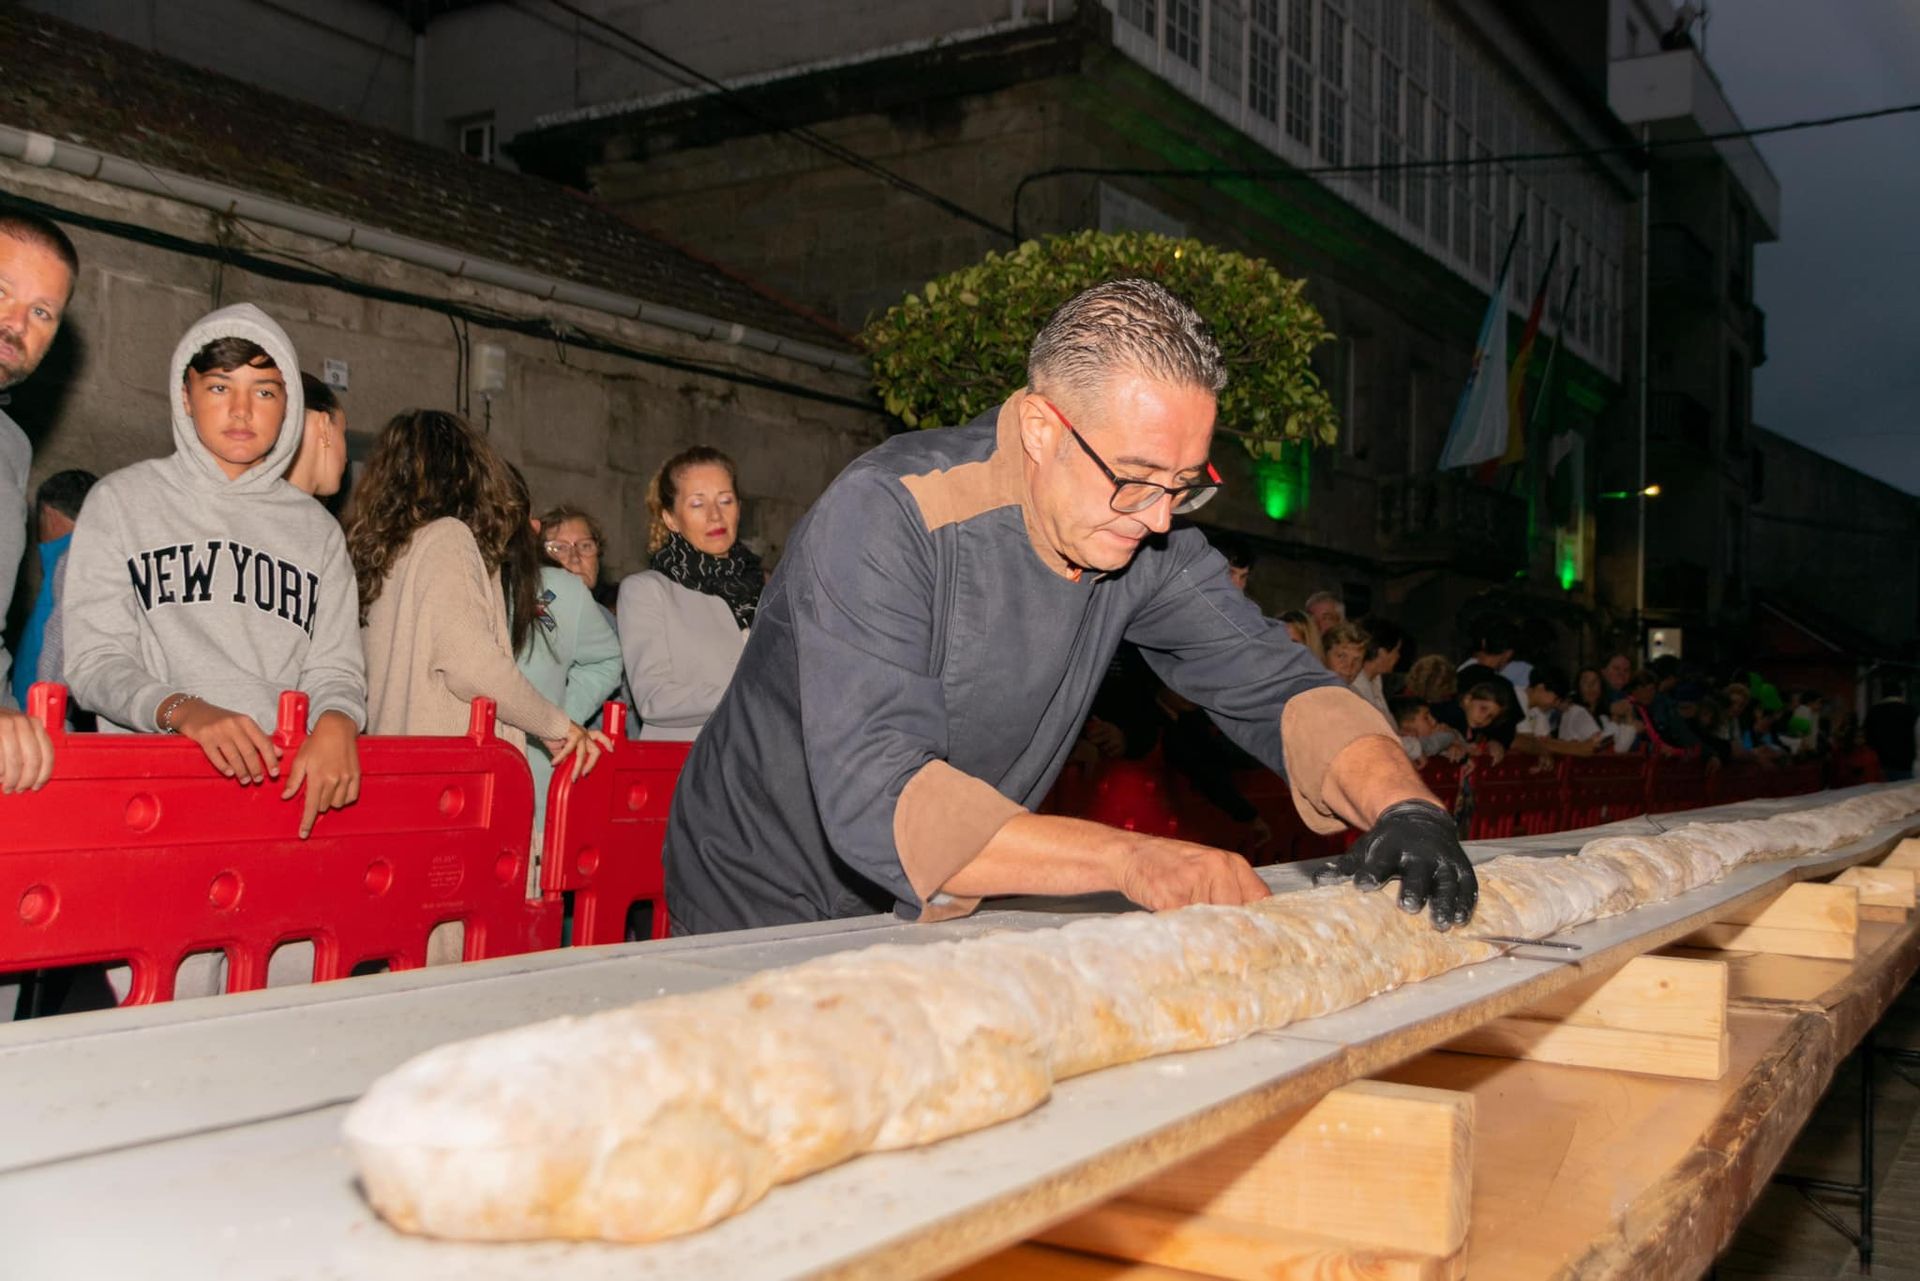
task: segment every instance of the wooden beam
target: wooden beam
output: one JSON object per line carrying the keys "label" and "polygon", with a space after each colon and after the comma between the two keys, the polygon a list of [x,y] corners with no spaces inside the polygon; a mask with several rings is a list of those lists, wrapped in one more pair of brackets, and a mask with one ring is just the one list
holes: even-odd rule
{"label": "wooden beam", "polygon": [[[1208,1215],[1194,1215],[1143,1204],[1122,1198],[1046,1231],[1038,1239],[1054,1245],[1235,1281],[1458,1281],[1466,1276],[1464,1247],[1446,1259],[1361,1247],[1337,1238]],[[1403,1211],[1415,1206],[1402,1202]]]}
{"label": "wooden beam", "polygon": [[1066,1250],[1021,1243],[949,1275],[942,1281],[1194,1281],[1200,1274],[1149,1264],[1098,1257]]}
{"label": "wooden beam", "polygon": [[1128,1192],[1128,1199],[1171,1210],[1212,1215],[1290,1231],[1328,1233],[1361,1245],[1441,1256],[1455,1253],[1466,1237],[1470,1197],[1472,1102],[1465,1094],[1360,1080],[1332,1092],[1311,1107],[1246,1132]]}
{"label": "wooden beam", "polygon": [[1904,924],[1908,912],[1916,906],[1916,870],[1908,867],[1875,867],[1857,866],[1848,869],[1835,878],[1834,884],[1851,886],[1858,891],[1860,919]]}
{"label": "wooden beam", "polygon": [[1903,868],[1920,869],[1920,837],[1908,837],[1899,842],[1878,866],[1885,868]]}
{"label": "wooden beam", "polygon": [[1777,953],[1827,959],[1853,959],[1856,954],[1859,907],[1858,892],[1849,885],[1796,883],[1771,900],[1732,911],[1721,921],[1705,927],[1681,940],[1682,945],[1701,948]]}
{"label": "wooden beam", "polygon": [[1445,1046],[1452,1051],[1700,1080],[1719,1080],[1728,1068],[1727,1026],[1728,966],[1722,961],[1642,956],[1616,971],[1570,987],[1516,1016],[1492,1019]]}

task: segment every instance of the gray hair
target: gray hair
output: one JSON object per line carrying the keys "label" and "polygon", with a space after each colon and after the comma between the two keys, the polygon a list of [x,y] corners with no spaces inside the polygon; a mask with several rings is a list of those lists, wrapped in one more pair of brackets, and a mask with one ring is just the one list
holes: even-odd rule
{"label": "gray hair", "polygon": [[1342,596],[1337,592],[1330,590],[1318,590],[1306,598],[1303,608],[1310,612],[1317,604],[1326,603],[1331,603],[1339,607],[1341,619],[1345,619],[1345,605]]}
{"label": "gray hair", "polygon": [[1199,387],[1216,396],[1226,387],[1227,375],[1219,347],[1201,316],[1187,303],[1161,284],[1138,278],[1108,281],[1080,292],[1055,311],[1032,342],[1028,359],[1028,385],[1045,394],[1076,393],[1081,400],[1091,397],[1109,376],[1134,371],[1170,384]]}

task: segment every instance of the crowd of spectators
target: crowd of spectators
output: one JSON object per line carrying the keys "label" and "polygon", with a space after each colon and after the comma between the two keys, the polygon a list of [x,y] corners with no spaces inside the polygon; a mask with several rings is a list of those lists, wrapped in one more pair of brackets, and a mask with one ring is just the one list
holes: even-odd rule
{"label": "crowd of spectators", "polygon": [[[538,510],[526,482],[484,435],[454,413],[425,407],[395,415],[381,430],[338,521],[320,501],[339,493],[347,473],[347,403],[334,389],[301,370],[290,338],[265,312],[243,303],[204,316],[181,337],[165,388],[174,451],[100,478],[76,469],[49,476],[26,502],[27,438],[0,412],[0,599],[10,598],[23,559],[30,601],[0,697],[0,790],[39,786],[50,773],[53,749],[43,727],[17,710],[35,679],[67,684],[75,726],[189,737],[229,778],[306,793],[302,836],[325,811],[358,795],[357,735],[460,732],[472,697],[493,699],[503,734],[524,746],[539,783],[560,762],[585,772],[612,742],[597,718],[610,697],[631,709],[625,732],[641,738],[691,739],[720,702],[754,619],[767,571],[739,538],[741,508],[735,464],[712,447],[688,448],[660,465],[649,494],[648,568],[615,584],[603,579],[604,531],[593,513],[569,504]],[[1460,654],[1426,652],[1391,618],[1349,618],[1340,592],[1319,589],[1277,620],[1392,727],[1412,761],[1637,753],[1764,765],[1835,755],[1871,756],[1886,777],[1911,777],[1917,713],[1900,698],[1877,705],[1862,725],[1811,690],[1781,690],[1751,671],[1707,671],[1664,656],[1642,667],[1624,652],[1577,671],[1560,663],[1552,643],[1500,616],[1480,619]],[[1149,663],[1124,649],[1072,755],[1083,761],[1156,752],[1258,839],[1254,809],[1235,796],[1231,775],[1250,762],[1195,706],[1159,684]],[[75,248],[54,223],[0,215],[0,391],[30,377],[58,330],[79,274]],[[306,691],[313,716],[304,742],[284,761],[270,736],[280,690]],[[1247,591],[1256,557],[1243,539],[1219,538],[1234,584]]]}
{"label": "crowd of spectators", "polygon": [[[273,785],[300,807],[303,838],[324,812],[358,799],[358,736],[463,733],[474,697],[495,702],[500,733],[525,749],[543,803],[548,773],[561,764],[583,774],[612,743],[599,721],[604,702],[619,697],[632,711],[626,730],[636,737],[691,739],[721,700],[766,581],[760,558],[739,542],[740,504],[735,464],[718,450],[695,446],[661,463],[648,494],[648,567],[613,585],[600,578],[605,537],[593,513],[568,505],[538,511],[524,479],[484,435],[457,414],[428,407],[401,412],[383,426],[337,517],[324,504],[348,479],[346,398],[301,368],[289,335],[263,310],[243,302],[204,315],[181,336],[162,388],[172,423],[152,433],[156,456],[104,476],[65,470],[46,479],[27,503],[31,445],[16,423],[0,411],[0,600],[11,599],[24,560],[28,607],[11,656],[0,650],[0,792],[42,787],[53,769],[54,745],[43,723],[20,710],[36,680],[67,685],[72,729],[175,734],[194,741],[219,771],[245,785]],[[0,392],[31,376],[55,338],[79,280],[79,255],[59,226],[29,214],[0,214]],[[301,745],[284,753],[272,738],[281,690],[305,692],[311,718]]]}
{"label": "crowd of spectators", "polygon": [[[1565,666],[1549,629],[1490,614],[1477,620],[1459,653],[1421,652],[1406,628],[1378,614],[1349,620],[1341,594],[1328,588],[1277,616],[1293,637],[1394,727],[1410,760],[1498,765],[1511,754],[1542,759],[1539,769],[1551,769],[1551,758],[1626,755],[1701,760],[1709,771],[1738,763],[1763,768],[1814,761],[1840,763],[1845,778],[1911,778],[1916,758],[1920,711],[1898,696],[1876,705],[1862,723],[1830,706],[1820,690],[1779,688],[1742,665],[1715,672],[1667,654],[1640,666],[1627,652],[1612,652],[1598,666]],[[1123,651],[1110,673],[1088,734],[1075,749],[1077,760],[1147,756],[1155,750],[1204,797],[1257,837],[1265,836],[1228,773],[1253,766],[1207,718],[1157,682],[1150,669]],[[1237,535],[1215,540],[1247,591],[1255,556]]]}

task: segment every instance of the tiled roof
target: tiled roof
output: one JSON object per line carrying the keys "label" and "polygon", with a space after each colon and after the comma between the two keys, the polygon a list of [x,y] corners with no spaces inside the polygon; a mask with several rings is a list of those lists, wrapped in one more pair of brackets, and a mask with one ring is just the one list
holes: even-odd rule
{"label": "tiled roof", "polygon": [[656,239],[589,198],[542,179],[497,168],[157,54],[44,15],[0,4],[0,121],[133,161],[240,188],[323,213],[538,273],[843,350],[845,338],[794,306]]}

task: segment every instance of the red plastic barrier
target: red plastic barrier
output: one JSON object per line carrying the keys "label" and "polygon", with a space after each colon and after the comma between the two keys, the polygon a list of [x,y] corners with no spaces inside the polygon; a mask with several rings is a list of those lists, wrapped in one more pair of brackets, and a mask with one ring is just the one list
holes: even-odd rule
{"label": "red plastic barrier", "polygon": [[1565,794],[1560,819],[1563,831],[1584,828],[1646,813],[1648,758],[1637,755],[1604,754],[1587,757],[1568,757],[1564,769]]}
{"label": "red plastic barrier", "polygon": [[1833,788],[1842,788],[1885,781],[1883,769],[1876,754],[1870,749],[1862,747],[1847,753],[1836,753],[1829,762],[1826,774],[1826,786]]}
{"label": "red plastic barrier", "polygon": [[1813,761],[1797,764],[1777,766],[1765,772],[1763,795],[1770,798],[1792,797],[1819,791],[1825,786],[1824,769],[1820,762]]}
{"label": "red plastic barrier", "polygon": [[1455,808],[1460,788],[1460,765],[1443,757],[1427,757],[1419,764],[1418,771],[1423,782],[1450,812]]}
{"label": "red plastic barrier", "polygon": [[631,741],[624,738],[625,705],[613,701],[605,704],[603,728],[616,744],[587,775],[575,780],[565,762],[553,772],[542,849],[541,885],[548,897],[573,894],[572,945],[586,946],[627,941],[628,912],[637,903],[650,904],[651,938],[665,938],[669,930],[662,854],[667,821],[678,777],[692,746],[691,742]]}
{"label": "red plastic barrier", "polygon": [[1738,803],[1766,796],[1766,775],[1772,771],[1752,761],[1735,761],[1714,772],[1708,780],[1708,803],[1715,805]]}
{"label": "red plastic barrier", "polygon": [[1701,807],[1707,803],[1708,775],[1706,758],[1697,756],[1693,758],[1671,757],[1652,757],[1648,776],[1646,804],[1647,812],[1657,814],[1677,812]]}
{"label": "red plastic barrier", "polygon": [[[37,683],[28,703],[56,740],[53,779],[39,792],[1,796],[0,908],[0,973],[93,963],[128,963],[134,976],[128,1004],[171,999],[178,965],[191,953],[223,951],[232,992],[262,987],[272,951],[290,941],[312,940],[315,981],[339,978],[366,961],[404,970],[424,965],[429,934],[441,923],[462,922],[467,961],[558,946],[559,904],[526,899],[533,787],[523,754],[493,734],[494,705],[476,699],[466,737],[361,738],[362,789],[357,804],[321,815],[309,840],[298,839],[302,799],[281,800],[279,782],[245,787],[220,775],[191,741],[158,735],[64,734],[65,688]],[[287,759],[306,734],[307,698],[283,693],[275,739]]]}
{"label": "red plastic barrier", "polygon": [[1463,784],[1471,790],[1472,806],[1465,836],[1469,839],[1489,839],[1519,835],[1537,835],[1555,830],[1561,799],[1561,775],[1556,763],[1549,757],[1510,753],[1499,765],[1489,765],[1483,760],[1475,761]]}

